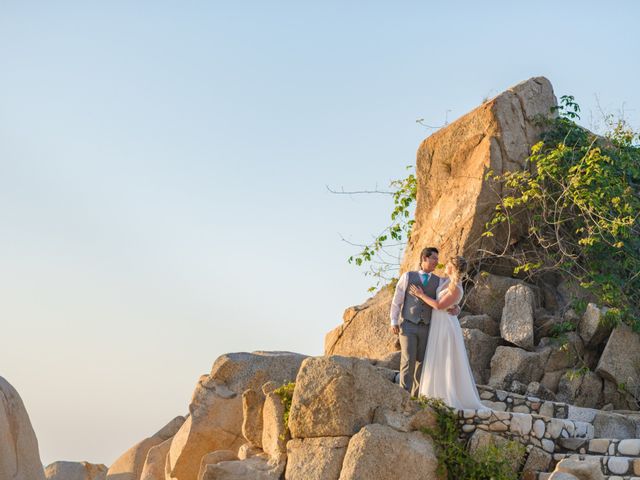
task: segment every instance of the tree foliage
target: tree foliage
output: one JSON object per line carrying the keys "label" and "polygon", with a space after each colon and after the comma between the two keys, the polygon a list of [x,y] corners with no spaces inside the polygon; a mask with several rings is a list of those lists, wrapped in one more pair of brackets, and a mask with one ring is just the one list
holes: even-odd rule
{"label": "tree foliage", "polygon": [[576,124],[580,109],[572,96],[562,96],[557,118],[544,121],[545,132],[540,142],[534,145],[525,170],[487,175],[503,185],[504,193],[492,219],[486,226],[485,236],[492,236],[496,228],[507,224],[510,231],[524,231],[524,235],[515,245],[510,238],[500,255],[508,257],[516,263],[514,274],[522,273],[532,277],[551,270],[573,279],[596,296],[601,304],[610,307],[607,319],[613,322],[623,321],[640,331],[640,157],[639,136],[623,120],[611,121],[605,136],[598,136]]}
{"label": "tree foliage", "polygon": [[[390,217],[391,223],[368,244],[359,246],[363,249],[357,254],[349,257],[348,262],[360,266],[370,264],[370,269],[364,273],[376,278],[377,284],[369,289],[371,291],[375,290],[383,280],[386,283],[393,280],[399,268],[399,258],[406,243],[409,239],[414,222],[413,215],[413,208],[415,203],[417,188],[416,175],[412,172],[407,177],[391,181],[390,185],[391,191],[384,193],[389,193],[393,199],[393,207]],[[414,166],[406,166],[407,170],[413,170]]]}

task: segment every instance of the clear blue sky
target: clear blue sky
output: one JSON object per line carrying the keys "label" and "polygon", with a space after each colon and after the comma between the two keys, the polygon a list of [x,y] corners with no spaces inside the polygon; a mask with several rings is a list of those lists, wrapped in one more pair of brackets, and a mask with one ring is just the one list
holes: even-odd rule
{"label": "clear blue sky", "polygon": [[339,324],[344,307],[365,301],[370,280],[344,261],[355,250],[341,241],[339,233],[357,242],[384,227],[389,213],[388,198],[350,198],[328,194],[325,187],[373,188],[405,174],[404,166],[414,162],[417,145],[430,132],[414,122],[419,118],[436,125],[455,118],[513,84],[540,74],[550,78],[558,95],[572,93],[583,107],[585,125],[597,114],[595,95],[605,111],[615,113],[623,107],[635,128],[640,120],[638,2],[575,1],[516,4],[512,2],[181,2],[147,1],[58,2],[2,1],[0,9],[0,372],[20,391],[38,435],[43,462],[78,460],[110,464],[118,455],[177,415],[185,413],[195,383],[220,354],[231,351],[288,350],[321,355],[325,333]]}

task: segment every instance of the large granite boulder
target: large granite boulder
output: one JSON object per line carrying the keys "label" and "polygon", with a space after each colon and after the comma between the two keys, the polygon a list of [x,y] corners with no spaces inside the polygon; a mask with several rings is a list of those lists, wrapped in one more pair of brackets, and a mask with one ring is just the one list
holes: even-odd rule
{"label": "large granite boulder", "polygon": [[534,319],[533,315],[535,302],[533,290],[522,284],[512,286],[508,289],[505,295],[505,305],[502,312],[500,328],[502,338],[511,343],[531,351],[534,346]]}
{"label": "large granite boulder", "polygon": [[490,316],[486,314],[481,314],[479,315],[467,315],[461,318],[460,319],[460,326],[464,329],[477,329],[492,337],[500,336],[500,324]]}
{"label": "large granite boulder", "polygon": [[580,364],[581,359],[585,358],[585,349],[584,344],[580,336],[575,332],[567,332],[559,338],[542,338],[538,346],[539,350],[549,349],[550,353],[545,366],[545,371],[556,371],[565,368],[573,367]]}
{"label": "large granite boulder", "polygon": [[[190,415],[174,437],[167,458],[168,478],[180,480],[192,480],[199,472],[201,459],[205,454],[218,450],[228,450],[237,451],[246,442],[242,432],[243,418],[243,393],[247,390],[261,390],[264,384],[282,385],[295,379],[302,362],[306,356],[289,352],[264,352],[224,354],[215,361],[210,374],[202,376],[197,385],[189,408]],[[234,472],[236,468],[242,469],[249,464],[239,467],[230,467]]]}
{"label": "large granite boulder", "polygon": [[293,439],[287,443],[287,463],[285,475],[285,480],[338,480],[339,478],[350,437],[344,436],[336,437],[321,437],[302,439]]}
{"label": "large granite boulder", "polygon": [[4,378],[0,376],[0,479],[21,480],[45,480],[44,469],[39,456],[38,442],[25,407],[18,393]]}
{"label": "large granite boulder", "polygon": [[440,477],[437,474],[438,461],[431,438],[420,432],[399,432],[387,426],[372,424],[364,427],[355,435],[350,440],[345,456],[339,480],[348,480],[372,479],[381,480],[396,480],[400,477],[404,480],[436,480]]}
{"label": "large granite boulder", "polygon": [[261,391],[257,391],[252,389],[247,389],[243,394],[242,398],[243,404],[243,417],[242,432],[246,440],[258,448],[262,448],[263,414],[263,408],[265,399],[265,395]]}
{"label": "large granite boulder", "polygon": [[141,441],[129,449],[118,458],[109,468],[106,476],[107,480],[139,480],[149,451],[153,447],[160,444],[173,437],[185,421],[185,417],[179,416],[173,419],[161,429],[153,435]]}
{"label": "large granite boulder", "polygon": [[566,458],[559,462],[549,480],[568,480],[570,477],[559,475],[562,474],[568,474],[579,480],[604,480],[605,478],[603,474],[602,474],[600,462],[597,458],[581,460],[577,458]]}
{"label": "large granite boulder", "polygon": [[335,436],[352,436],[364,426],[372,422],[377,408],[384,407],[398,411],[415,412],[417,408],[406,391],[383,376],[378,369],[365,360],[348,357],[328,357],[309,358],[303,363],[297,378],[289,416],[289,428],[293,438],[301,438]]}
{"label": "large granite boulder", "polygon": [[481,271],[474,277],[474,286],[470,289],[465,301],[465,309],[478,314],[487,314],[497,321],[501,322],[504,306],[505,308],[505,297],[508,290],[517,285],[524,285],[533,291],[535,296],[534,305],[536,308],[541,302],[539,289],[521,280]]}
{"label": "large granite boulder", "polygon": [[284,418],[285,408],[281,398],[277,393],[269,393],[266,397],[264,404],[263,411],[262,448],[266,454],[277,463],[286,460],[286,453],[287,449],[286,444],[288,437],[287,427],[284,423]]}
{"label": "large granite boulder", "polygon": [[581,407],[594,408],[598,408],[602,405],[603,395],[603,381],[601,377],[595,373],[590,371],[583,373],[572,371],[568,371],[560,378],[558,386],[556,399],[561,402],[572,404]]}
{"label": "large granite boulder", "polygon": [[[495,237],[482,237],[485,225],[492,217],[501,186],[485,178],[489,169],[499,174],[524,168],[532,145],[539,140],[542,128],[537,121],[541,116],[549,116],[557,101],[550,82],[545,77],[536,77],[516,85],[428,137],[420,146],[417,153],[417,201],[414,226],[401,266],[403,272],[417,267],[421,249],[427,246],[439,246],[443,260],[453,255],[463,255],[473,261],[480,248],[492,250],[506,240],[506,231],[495,232]],[[512,240],[517,239],[517,232],[512,232]]]}
{"label": "large granite boulder", "polygon": [[165,480],[165,473],[166,459],[171,445],[172,437],[163,442],[150,448],[147,454],[140,477],[140,480]]}
{"label": "large granite boulder", "polygon": [[384,359],[399,349],[398,337],[390,332],[390,305],[395,289],[391,285],[383,288],[373,297],[367,300],[364,304],[347,308],[343,315],[343,323],[325,335],[324,354],[328,356],[335,355],[360,357],[374,359]]}
{"label": "large granite boulder", "polygon": [[280,480],[285,468],[285,463],[274,463],[262,456],[257,455],[243,460],[231,461],[225,461],[213,464],[206,465],[201,477],[197,480]]}
{"label": "large granite boulder", "polygon": [[490,336],[480,330],[463,328],[462,331],[466,348],[474,378],[477,384],[486,384],[490,378],[491,372],[491,360],[495,353],[497,348],[502,342],[500,337],[496,337]]}
{"label": "large granite boulder", "polygon": [[549,355],[549,351],[531,352],[515,347],[499,346],[491,361],[491,376],[489,380],[489,385],[498,388],[508,389],[512,382],[517,381],[526,385],[532,382],[537,382],[541,380],[544,372],[544,366]]}
{"label": "large granite boulder", "polygon": [[591,347],[596,346],[604,342],[608,337],[612,330],[612,326],[605,321],[605,316],[607,311],[606,307],[599,309],[595,303],[589,303],[583,315],[578,324],[578,332],[581,337],[587,346]]}
{"label": "large granite boulder", "polygon": [[86,462],[57,461],[45,467],[45,475],[47,480],[105,480],[107,472],[107,466],[100,464],[93,464]]}
{"label": "large granite boulder", "polygon": [[613,382],[617,385],[623,385],[627,388],[637,388],[640,383],[640,334],[634,332],[629,326],[623,324],[614,329],[609,338],[597,366],[596,371],[600,376]]}

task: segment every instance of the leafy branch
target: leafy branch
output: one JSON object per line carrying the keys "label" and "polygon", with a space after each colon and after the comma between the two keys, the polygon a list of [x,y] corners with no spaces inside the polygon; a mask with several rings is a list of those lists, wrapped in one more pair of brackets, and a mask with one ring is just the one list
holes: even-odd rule
{"label": "leafy branch", "polygon": [[515,264],[514,273],[534,277],[550,271],[563,273],[597,296],[601,304],[608,306],[616,322],[624,321],[640,332],[640,155],[639,136],[622,120],[612,123],[604,136],[598,136],[575,124],[580,109],[573,96],[563,96],[556,110],[558,116],[544,124],[546,130],[541,141],[532,147],[527,169],[499,174],[489,172],[487,176],[502,185],[504,192],[491,220],[486,225],[484,236],[494,236],[494,230],[508,225],[509,231],[525,231],[515,244],[510,238],[500,253],[484,252],[509,259]]}

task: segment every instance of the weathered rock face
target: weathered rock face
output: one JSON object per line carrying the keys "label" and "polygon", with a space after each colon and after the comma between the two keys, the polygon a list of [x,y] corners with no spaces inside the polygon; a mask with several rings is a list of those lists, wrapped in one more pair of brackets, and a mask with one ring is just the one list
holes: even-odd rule
{"label": "weathered rock face", "polygon": [[23,480],[45,480],[44,470],[39,455],[38,442],[25,407],[18,393],[4,378],[0,376],[0,479]]}
{"label": "weathered rock face", "polygon": [[486,384],[491,374],[491,360],[497,348],[501,343],[500,337],[493,337],[486,334],[479,330],[473,329],[462,329],[465,345],[469,358],[470,364],[476,384]]}
{"label": "weathered rock face", "polygon": [[[261,391],[264,384],[271,383],[278,386],[295,379],[301,363],[307,357],[299,354],[287,352],[255,352],[253,353],[235,353],[224,355],[217,359],[212,368],[210,375],[206,375],[201,378],[195,390],[189,407],[190,415],[173,439],[167,458],[168,478],[180,480],[192,480],[199,472],[201,459],[205,454],[218,450],[228,450],[237,451],[246,442],[242,432],[243,418],[243,404],[242,395],[247,389]],[[259,467],[243,463],[240,467],[234,463],[230,471],[234,472],[238,469]],[[211,471],[228,472],[226,467],[222,469],[214,469]],[[210,477],[215,473],[207,473]]]}
{"label": "weathered rock face", "polygon": [[142,470],[140,477],[140,480],[165,480],[165,470],[166,458],[169,451],[172,439],[170,438],[158,445],[151,447],[148,452]]}
{"label": "weathered rock face", "polygon": [[528,350],[532,350],[534,345],[534,320],[533,316],[534,304],[534,294],[532,290],[526,286],[521,284],[510,287],[505,294],[505,305],[502,312],[500,328],[502,338],[509,342],[519,346]]}
{"label": "weathered rock face", "polygon": [[45,475],[47,480],[105,480],[107,472],[107,466],[100,464],[93,464],[86,462],[79,462],[59,461],[48,465],[45,469]]}
{"label": "weathered rock face", "polygon": [[387,426],[373,424],[366,426],[350,439],[339,480],[375,479],[380,480],[396,480],[400,477],[405,480],[434,480],[438,479],[436,471],[438,462],[431,439],[420,432],[414,432],[406,433],[398,432]]}
{"label": "weathered rock face", "polygon": [[533,291],[536,297],[534,305],[537,306],[540,302],[539,298],[540,294],[537,288],[518,279],[493,274],[483,271],[478,274],[474,279],[474,286],[469,291],[465,301],[465,309],[478,314],[487,314],[497,321],[501,322],[504,306],[505,308],[505,295],[510,288],[519,285],[525,285]]}
{"label": "weathered rock face", "polygon": [[214,464],[207,464],[200,480],[279,480],[285,468],[285,463],[275,464],[260,456],[255,456],[244,460],[232,461],[225,461]]}
{"label": "weathered rock face", "polygon": [[289,428],[293,438],[300,438],[334,436],[350,436],[356,433],[364,426],[372,422],[376,409],[382,407],[400,411],[410,411],[415,409],[408,393],[382,376],[370,363],[361,359],[335,356],[331,357],[310,358],[303,363],[297,378],[289,418]]}
{"label": "weathered rock face", "polygon": [[287,465],[285,475],[285,480],[338,480],[339,478],[350,437],[342,436],[340,437],[322,437],[302,439],[293,439],[287,443]]}
{"label": "weathered rock face", "polygon": [[263,413],[263,408],[265,397],[261,392],[251,389],[247,389],[243,394],[242,400],[243,402],[243,417],[242,432],[246,440],[258,448],[262,448]]}
{"label": "weathered rock face", "polygon": [[527,384],[533,381],[539,381],[544,373],[544,366],[548,356],[548,352],[530,352],[514,347],[499,346],[496,350],[495,354],[491,361],[491,377],[489,381],[490,385],[500,388],[508,388],[514,380]]}
{"label": "weathered rock face", "polygon": [[160,430],[153,435],[145,439],[132,447],[119,457],[109,468],[106,479],[110,480],[139,480],[149,451],[151,448],[164,442],[172,437],[184,423],[185,417],[179,416],[172,420]]}
{"label": "weathered rock face", "polygon": [[275,393],[271,393],[266,396],[263,411],[263,423],[262,448],[271,458],[277,462],[286,460],[286,443],[288,435],[286,426],[284,424],[284,406],[280,397]]}
{"label": "weathered rock face", "polygon": [[389,322],[390,304],[395,290],[388,285],[362,305],[351,307],[344,311],[343,324],[329,332],[325,338],[325,356],[335,355],[354,356],[375,359],[383,359],[395,351],[399,349],[398,337],[390,333]]}
{"label": "weathered rock face", "polygon": [[595,408],[602,404],[603,394],[603,383],[601,377],[590,371],[580,375],[565,373],[560,379],[558,387],[557,400],[588,408]]}
{"label": "weathered rock face", "polygon": [[[590,461],[574,459],[563,459],[557,464],[553,474],[550,478],[559,480],[571,478],[571,477],[582,480],[604,480],[604,476],[601,471],[600,465],[598,461]],[[570,475],[569,477],[560,475],[558,474],[566,474]]]}
{"label": "weathered rock face", "polygon": [[640,335],[632,331],[631,328],[625,325],[620,325],[614,329],[600,358],[596,371],[602,377],[612,381],[617,385],[623,384],[630,387],[633,383],[637,383],[640,378]]}
{"label": "weathered rock face", "polygon": [[540,116],[549,116],[552,108],[557,104],[550,81],[543,77],[536,77],[515,86],[480,106],[444,128],[439,130],[422,142],[417,152],[417,201],[414,227],[402,263],[402,272],[416,268],[421,249],[427,246],[439,246],[443,260],[453,255],[462,255],[473,260],[479,248],[493,249],[498,240],[505,241],[504,234],[492,238],[482,237],[486,222],[490,220],[497,202],[496,189],[501,188],[485,178],[487,171],[491,170],[498,174],[523,168],[531,146],[538,141],[541,130],[535,120]]}
{"label": "weathered rock face", "polygon": [[578,325],[578,331],[581,337],[587,346],[595,346],[607,339],[611,332],[612,328],[603,321],[606,313],[606,308],[600,309],[593,303],[589,303],[584,314],[581,319]]}
{"label": "weathered rock face", "polygon": [[479,315],[467,315],[460,319],[460,326],[464,329],[477,329],[492,337],[500,336],[500,328],[499,323],[488,315],[484,314]]}

